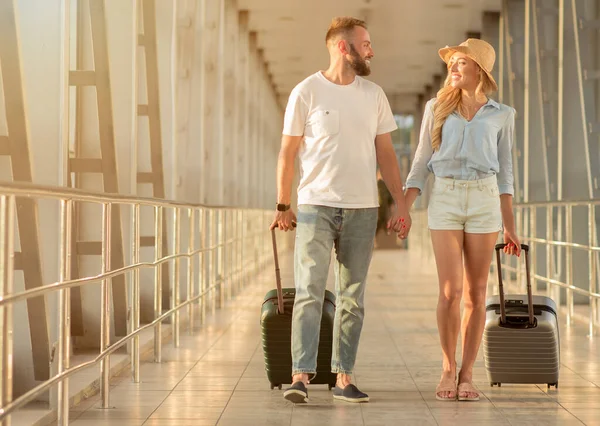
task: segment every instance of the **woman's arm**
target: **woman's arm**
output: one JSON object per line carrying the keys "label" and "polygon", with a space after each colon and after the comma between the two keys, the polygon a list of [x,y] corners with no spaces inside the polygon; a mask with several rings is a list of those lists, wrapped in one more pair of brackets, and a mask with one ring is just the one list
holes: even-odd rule
{"label": "woman's arm", "polygon": [[499,171],[497,178],[500,193],[501,211],[504,229],[504,242],[509,245],[504,249],[505,253],[520,255],[520,243],[516,231],[513,209],[514,179],[513,173],[512,154],[515,110],[511,108],[510,112],[505,123],[499,133],[498,138],[498,149]]}
{"label": "woman's arm", "polygon": [[433,127],[433,105],[436,99],[432,99],[426,103],[423,119],[421,125],[418,145],[406,183],[406,190],[405,195],[407,208],[410,209],[416,199],[421,193],[424,187],[427,177],[429,173],[428,164],[433,154],[433,150],[431,144],[431,131]]}

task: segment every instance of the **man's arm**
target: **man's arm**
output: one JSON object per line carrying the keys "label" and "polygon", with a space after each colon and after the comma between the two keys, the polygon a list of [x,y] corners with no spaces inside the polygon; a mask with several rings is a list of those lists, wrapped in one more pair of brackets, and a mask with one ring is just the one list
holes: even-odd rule
{"label": "man's arm", "polygon": [[294,175],[294,164],[303,136],[293,136],[283,135],[278,159],[277,170],[277,187],[278,189],[277,202],[283,204],[290,204],[293,179]]}
{"label": "man's arm", "polygon": [[[375,143],[377,162],[378,162],[382,177],[395,202],[396,212],[390,221],[391,229],[399,233],[400,238],[405,238],[410,228],[411,222],[404,195],[402,188],[403,187],[398,164],[390,133],[385,133],[376,136]],[[404,219],[404,223],[398,222],[399,219]],[[402,225],[406,226],[404,229]]]}
{"label": "man's arm", "polygon": [[[281,146],[278,158],[277,171],[277,203],[289,205],[291,202],[291,194],[294,175],[294,164],[303,136],[293,136],[283,135]],[[276,226],[285,231],[292,229],[292,223],[296,221],[295,215],[291,209],[285,212],[277,211],[274,221],[271,225],[271,230]]]}
{"label": "man's arm", "polygon": [[402,188],[402,182],[395,152],[393,147],[390,133],[386,133],[381,135],[377,135],[375,141],[377,162],[381,172],[382,177],[397,206],[402,206],[404,202],[404,196]]}

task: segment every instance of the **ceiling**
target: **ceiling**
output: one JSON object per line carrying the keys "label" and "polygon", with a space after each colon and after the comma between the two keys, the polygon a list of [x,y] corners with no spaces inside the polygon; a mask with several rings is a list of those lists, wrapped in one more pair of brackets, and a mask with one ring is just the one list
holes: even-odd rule
{"label": "ceiling", "polygon": [[264,57],[279,95],[284,103],[293,87],[301,80],[318,70],[327,68],[329,59],[324,40],[325,34],[331,19],[336,16],[353,16],[367,20],[375,55],[371,62],[372,72],[370,79],[382,86],[388,95],[396,112],[414,108],[416,98],[442,69],[442,64],[437,54],[438,48],[463,41],[467,32],[481,32],[483,11],[500,11],[501,0],[238,0],[239,10],[249,10],[249,29],[256,32],[259,48],[264,49]]}

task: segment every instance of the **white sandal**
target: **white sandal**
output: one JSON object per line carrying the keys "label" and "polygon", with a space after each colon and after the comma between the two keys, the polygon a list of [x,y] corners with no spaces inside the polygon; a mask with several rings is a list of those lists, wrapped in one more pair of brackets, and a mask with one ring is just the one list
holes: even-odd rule
{"label": "white sandal", "polygon": [[[479,392],[476,390],[472,384],[467,382],[463,382],[458,385],[458,401],[478,401],[480,398]],[[477,396],[461,396],[461,393],[466,394],[474,394]]]}
{"label": "white sandal", "polygon": [[[436,387],[435,393],[436,395],[436,399],[440,401],[455,401],[457,397],[458,394],[456,385],[456,381],[451,385],[443,385],[442,383],[443,379]],[[451,397],[444,397],[439,394],[443,392],[453,392],[455,396]]]}

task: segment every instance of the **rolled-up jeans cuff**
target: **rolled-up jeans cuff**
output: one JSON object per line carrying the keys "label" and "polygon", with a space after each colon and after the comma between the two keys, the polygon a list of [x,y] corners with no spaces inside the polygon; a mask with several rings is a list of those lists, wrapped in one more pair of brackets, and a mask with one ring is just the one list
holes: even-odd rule
{"label": "rolled-up jeans cuff", "polygon": [[299,374],[308,374],[309,376],[309,381],[312,381],[317,375],[316,371],[312,370],[302,369],[297,369],[292,371],[292,376]]}

